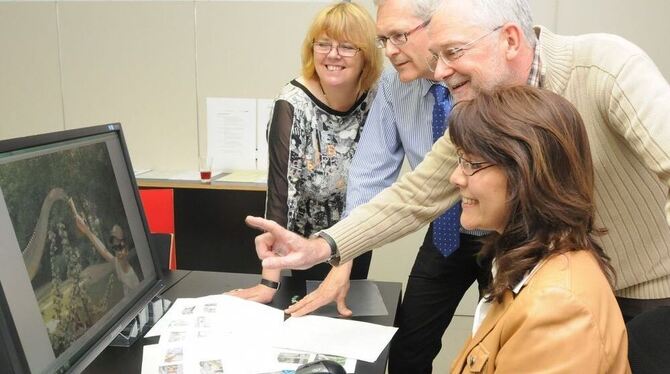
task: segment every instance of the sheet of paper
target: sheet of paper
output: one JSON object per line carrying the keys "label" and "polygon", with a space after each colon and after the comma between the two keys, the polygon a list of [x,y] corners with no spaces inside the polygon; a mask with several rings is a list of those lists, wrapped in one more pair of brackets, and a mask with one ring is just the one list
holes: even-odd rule
{"label": "sheet of paper", "polygon": [[196,305],[196,299],[181,298],[175,301],[171,307],[154,325],[145,335],[145,337],[158,336],[168,329],[170,324],[177,320],[181,320],[183,315],[183,311],[187,308],[192,307]]}
{"label": "sheet of paper", "polygon": [[135,169],[134,171],[134,175],[137,176],[141,175],[148,172],[152,170],[153,169],[147,168],[145,169]]}
{"label": "sheet of paper", "polygon": [[267,171],[268,169],[268,152],[267,131],[269,123],[271,119],[271,115],[274,104],[274,99],[257,99],[257,127],[256,134],[257,158],[256,169]]}
{"label": "sheet of paper", "polygon": [[160,359],[160,349],[159,345],[155,344],[156,345],[145,345],[143,348],[142,361],[141,374],[158,374],[158,366]]}
{"label": "sheet of paper", "polygon": [[[369,280],[351,280],[349,292],[346,297],[346,304],[352,311],[354,316],[378,316],[389,315],[379,289],[375,283]],[[318,309],[310,314],[320,316],[335,317],[339,316],[335,301]],[[306,289],[307,293],[314,291],[322,282],[320,281],[306,280]]]}
{"label": "sheet of paper", "polygon": [[138,179],[147,179],[170,180],[180,180],[199,181],[200,179],[199,171],[195,170],[151,170],[139,176]]}
{"label": "sheet of paper", "polygon": [[219,183],[259,183],[263,184],[267,183],[267,170],[242,170],[238,171],[235,171],[228,174],[222,176],[211,182],[214,184]]}
{"label": "sheet of paper", "polygon": [[273,345],[278,348],[284,348],[312,352],[318,352],[345,357],[353,358],[369,362],[374,362],[389,342],[397,330],[397,328],[356,321],[317,316],[303,316],[305,317],[290,318],[284,322],[279,334],[275,337]]}
{"label": "sheet of paper", "polygon": [[244,169],[256,169],[256,99],[230,98],[220,98],[208,97],[207,101],[207,134],[208,154],[213,160],[213,167],[217,170],[228,171]]}

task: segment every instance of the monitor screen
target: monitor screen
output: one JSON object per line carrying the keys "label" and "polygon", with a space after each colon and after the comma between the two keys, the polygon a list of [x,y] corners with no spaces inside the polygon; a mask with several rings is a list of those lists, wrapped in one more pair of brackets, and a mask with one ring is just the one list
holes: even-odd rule
{"label": "monitor screen", "polygon": [[160,289],[160,266],[149,245],[145,220],[120,125],[114,124],[10,140],[0,141],[0,287],[0,312],[11,332],[3,335],[4,344],[18,360],[13,371],[35,373],[66,372],[93,359],[131,319]]}

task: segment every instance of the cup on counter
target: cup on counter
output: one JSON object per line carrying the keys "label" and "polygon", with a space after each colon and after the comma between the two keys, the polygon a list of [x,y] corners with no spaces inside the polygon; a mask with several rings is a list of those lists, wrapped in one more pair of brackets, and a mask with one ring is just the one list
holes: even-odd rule
{"label": "cup on counter", "polygon": [[210,157],[200,157],[199,160],[199,166],[200,178],[202,183],[209,183],[211,182],[212,172],[212,158]]}

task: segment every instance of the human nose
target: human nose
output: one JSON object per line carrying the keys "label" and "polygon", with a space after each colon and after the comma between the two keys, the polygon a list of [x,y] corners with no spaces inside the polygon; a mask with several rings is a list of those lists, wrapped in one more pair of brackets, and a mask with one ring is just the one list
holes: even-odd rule
{"label": "human nose", "polygon": [[451,175],[449,179],[450,183],[454,184],[455,185],[459,188],[461,189],[465,187],[467,183],[467,177],[464,172],[461,165],[459,164],[454,170]]}
{"label": "human nose", "polygon": [[400,49],[394,44],[388,40],[387,40],[385,44],[385,51],[386,56],[390,58],[392,56],[397,55],[400,51]]}
{"label": "human nose", "polygon": [[338,49],[339,47],[339,45],[332,45],[330,50],[327,55],[328,57],[333,58],[337,58],[341,57],[341,56]]}
{"label": "human nose", "polygon": [[441,58],[437,58],[434,74],[434,79],[437,81],[444,81],[454,74],[454,70],[449,63],[447,63]]}

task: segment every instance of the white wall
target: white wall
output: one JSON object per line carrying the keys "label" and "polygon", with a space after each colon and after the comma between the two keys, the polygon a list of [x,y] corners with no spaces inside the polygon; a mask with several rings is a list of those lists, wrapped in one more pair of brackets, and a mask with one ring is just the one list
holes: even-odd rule
{"label": "white wall", "polygon": [[[273,97],[282,85],[298,74],[300,44],[310,20],[325,3],[321,1],[278,2],[210,1],[0,1],[0,139],[110,122],[122,122],[135,168],[196,168],[198,153],[206,151],[205,98],[209,96],[253,97]],[[563,34],[577,34],[589,32],[610,32],[619,34],[642,46],[656,62],[666,78],[670,78],[670,55],[665,38],[670,34],[670,23],[666,20],[670,7],[666,0],[644,0],[636,2],[621,0],[531,0],[536,22]],[[370,273],[371,278],[404,282],[426,230],[422,230],[375,252]],[[476,299],[474,292],[470,292],[458,310],[458,314],[444,339],[444,348],[435,364],[435,372],[446,372],[450,362],[468,333]],[[368,9],[373,10],[372,0],[361,1]]]}

